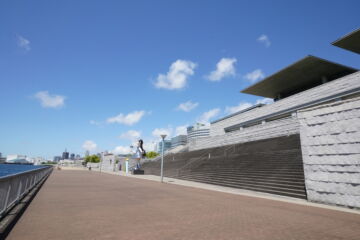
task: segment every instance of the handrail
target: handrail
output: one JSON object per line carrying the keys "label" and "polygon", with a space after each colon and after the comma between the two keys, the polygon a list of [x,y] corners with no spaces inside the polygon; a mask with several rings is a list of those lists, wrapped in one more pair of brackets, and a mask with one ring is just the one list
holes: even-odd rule
{"label": "handrail", "polygon": [[48,168],[51,166],[46,167],[48,166],[45,166],[40,168],[34,169],[32,169],[18,173],[6,175],[4,176],[0,176],[0,181],[2,181],[2,180],[10,178],[19,176],[24,175],[28,173],[33,172],[40,171],[46,168]]}
{"label": "handrail", "polygon": [[34,187],[43,179],[49,175],[53,169],[53,167],[49,166],[30,170],[15,174],[7,175],[0,178],[0,192],[2,193],[0,196],[0,219],[30,191]]}

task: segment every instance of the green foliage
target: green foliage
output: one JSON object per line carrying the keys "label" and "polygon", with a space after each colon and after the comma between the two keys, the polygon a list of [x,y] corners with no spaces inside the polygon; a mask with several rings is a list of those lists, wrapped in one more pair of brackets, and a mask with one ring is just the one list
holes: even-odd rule
{"label": "green foliage", "polygon": [[85,162],[88,163],[88,162],[95,163],[99,163],[100,161],[100,157],[96,155],[90,155],[85,157]]}
{"label": "green foliage", "polygon": [[42,165],[55,165],[58,163],[54,161],[48,161],[46,162],[41,162]]}
{"label": "green foliage", "polygon": [[148,152],[146,153],[146,157],[152,159],[150,158],[154,158],[159,155],[159,154],[153,151]]}

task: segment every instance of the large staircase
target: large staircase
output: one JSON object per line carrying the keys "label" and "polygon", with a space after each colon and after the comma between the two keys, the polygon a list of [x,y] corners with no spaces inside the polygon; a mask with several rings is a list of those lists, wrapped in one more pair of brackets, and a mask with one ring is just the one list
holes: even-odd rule
{"label": "large staircase", "polygon": [[[268,193],[306,199],[303,168],[300,145],[299,135],[292,135],[292,136],[269,139],[233,145],[201,150],[169,156],[166,157],[164,163],[164,170],[165,176],[186,180],[218,185]],[[152,174],[159,175],[160,161],[144,167],[146,174]]]}

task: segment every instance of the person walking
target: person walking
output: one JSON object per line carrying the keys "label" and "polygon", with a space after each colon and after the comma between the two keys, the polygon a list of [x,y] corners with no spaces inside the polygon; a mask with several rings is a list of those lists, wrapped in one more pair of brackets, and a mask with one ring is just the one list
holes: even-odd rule
{"label": "person walking", "polygon": [[136,168],[134,169],[140,169],[141,167],[140,162],[142,158],[146,155],[146,153],[143,147],[143,141],[141,138],[138,142],[136,152],[135,152]]}

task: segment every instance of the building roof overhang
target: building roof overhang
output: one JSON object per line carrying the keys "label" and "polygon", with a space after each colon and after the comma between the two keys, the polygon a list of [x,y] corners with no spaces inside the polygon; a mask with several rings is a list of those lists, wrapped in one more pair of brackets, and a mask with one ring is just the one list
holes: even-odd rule
{"label": "building roof overhang", "polygon": [[283,98],[319,85],[325,82],[333,80],[358,71],[358,69],[355,69],[317,57],[309,55],[266,78],[241,91],[243,93],[255,95],[274,99]]}
{"label": "building roof overhang", "polygon": [[348,34],[333,42],[332,45],[348,50],[356,53],[360,54],[360,28]]}

